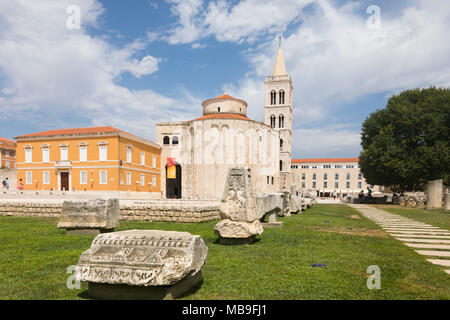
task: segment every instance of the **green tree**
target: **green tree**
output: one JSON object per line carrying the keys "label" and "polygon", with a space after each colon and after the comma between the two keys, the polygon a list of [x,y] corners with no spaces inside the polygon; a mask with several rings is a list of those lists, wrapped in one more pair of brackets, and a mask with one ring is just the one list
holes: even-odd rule
{"label": "green tree", "polygon": [[449,139],[450,105],[450,88],[439,88],[431,87],[426,89],[418,89],[408,90],[390,98],[386,107],[371,114],[364,122],[362,126],[362,151],[360,157],[361,172],[369,184],[392,186],[396,192],[423,190],[427,181],[438,179],[444,179],[444,184],[449,185],[450,151]]}

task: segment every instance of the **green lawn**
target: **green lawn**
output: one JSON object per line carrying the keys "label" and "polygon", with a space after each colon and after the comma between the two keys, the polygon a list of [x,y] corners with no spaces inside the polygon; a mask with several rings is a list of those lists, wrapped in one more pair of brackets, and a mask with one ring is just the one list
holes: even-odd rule
{"label": "green lawn", "polygon": [[391,205],[378,205],[377,208],[412,219],[446,229],[450,231],[450,212],[439,209],[426,209],[410,208]]}
{"label": "green lawn", "polygon": [[[182,299],[450,299],[450,276],[444,273],[441,268],[428,262],[414,251],[386,234],[374,223],[364,218],[356,211],[346,206],[332,205],[317,205],[300,215],[282,219],[284,226],[278,229],[266,228],[256,244],[240,246],[223,246],[217,243],[213,230],[215,223],[191,224],[136,222],[121,222],[119,229],[153,229],[183,231],[201,235],[209,248],[207,261],[203,268],[203,284],[189,293]],[[10,217],[0,217],[0,299],[78,299],[86,297],[87,284],[82,284],[81,289],[69,290],[65,284],[69,275],[65,270],[71,265],[75,265],[81,253],[90,247],[93,236],[70,236],[56,228],[57,219]],[[366,285],[367,269],[371,265],[378,265],[381,270],[381,290],[369,290]],[[311,265],[318,262],[325,263],[329,268],[312,268]]]}

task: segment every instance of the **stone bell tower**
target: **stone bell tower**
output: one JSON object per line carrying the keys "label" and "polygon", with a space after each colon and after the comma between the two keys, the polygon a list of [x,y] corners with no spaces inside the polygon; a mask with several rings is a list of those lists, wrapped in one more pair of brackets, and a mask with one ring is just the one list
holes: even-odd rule
{"label": "stone bell tower", "polygon": [[279,183],[280,189],[289,190],[292,182],[291,175],[292,143],[292,92],[293,88],[291,78],[287,73],[280,39],[272,75],[267,77],[265,82],[266,90],[265,115],[265,123],[275,129],[280,133],[280,161],[279,165],[280,175],[280,179]]}

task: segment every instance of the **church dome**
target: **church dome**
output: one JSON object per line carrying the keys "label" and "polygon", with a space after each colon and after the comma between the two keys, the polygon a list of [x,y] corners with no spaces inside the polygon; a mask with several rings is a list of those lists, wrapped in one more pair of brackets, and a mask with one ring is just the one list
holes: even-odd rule
{"label": "church dome", "polygon": [[207,100],[202,103],[203,109],[203,115],[218,114],[223,113],[232,114],[236,114],[241,115],[246,117],[247,113],[247,104],[244,100],[237,99],[225,93],[225,94],[212,99]]}

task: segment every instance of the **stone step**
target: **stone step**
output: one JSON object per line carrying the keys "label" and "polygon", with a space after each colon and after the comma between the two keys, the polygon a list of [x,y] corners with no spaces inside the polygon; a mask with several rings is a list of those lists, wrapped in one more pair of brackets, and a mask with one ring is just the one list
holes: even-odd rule
{"label": "stone step", "polygon": [[450,244],[450,240],[436,239],[423,239],[405,238],[395,238],[398,240],[406,242],[412,242],[429,243],[435,243],[446,244]]}
{"label": "stone step", "polygon": [[394,225],[388,224],[390,225],[384,224],[378,224],[381,226],[385,228],[390,228],[388,227],[395,228],[415,228],[432,229],[441,229],[438,227],[436,227],[424,225]]}
{"label": "stone step", "polygon": [[411,234],[393,234],[389,234],[394,237],[405,238],[423,238],[440,239],[450,239],[450,236],[432,235]]}
{"label": "stone step", "polygon": [[442,266],[450,266],[450,260],[436,259],[428,259],[426,260],[434,264]]}
{"label": "stone step", "polygon": [[430,244],[412,243],[403,243],[406,245],[413,248],[418,248],[435,249],[450,250],[450,245],[436,244]]}
{"label": "stone step", "polygon": [[422,255],[429,256],[447,257],[450,257],[450,251],[440,251],[422,250],[414,250],[418,253]]}
{"label": "stone step", "polygon": [[400,233],[416,233],[431,234],[435,234],[450,235],[450,232],[443,230],[432,230],[414,229],[385,229],[383,228],[385,231],[393,233],[399,232]]}

